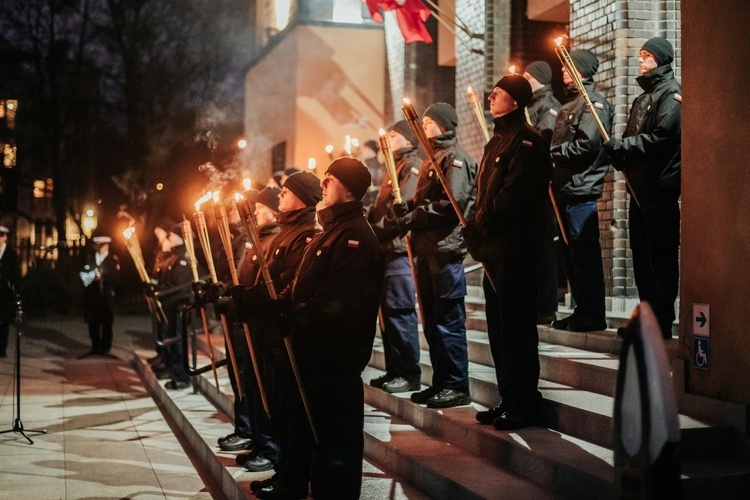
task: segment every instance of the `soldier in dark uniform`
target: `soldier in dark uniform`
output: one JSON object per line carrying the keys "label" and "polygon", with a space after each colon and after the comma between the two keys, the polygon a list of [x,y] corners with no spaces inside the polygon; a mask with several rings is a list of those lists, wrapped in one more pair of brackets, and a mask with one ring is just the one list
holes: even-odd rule
{"label": "soldier in dark uniform", "polygon": [[181,310],[183,306],[191,302],[192,290],[192,273],[186,248],[181,233],[181,228],[180,224],[174,224],[164,230],[168,231],[167,240],[171,255],[163,263],[162,270],[157,288],[157,297],[160,301],[169,324],[161,324],[162,338],[166,341],[177,339],[163,348],[163,361],[172,379],[164,385],[168,389],[182,389],[189,386],[189,377],[184,368],[182,359],[183,347],[180,338],[182,325]]}
{"label": "soldier in dark uniform", "polygon": [[[402,235],[411,230],[411,239],[417,260],[417,276],[421,302],[424,309],[424,333],[429,346],[429,352],[433,370],[432,387],[410,395],[413,402],[436,408],[444,408],[470,403],[465,303],[466,283],[463,266],[466,249],[460,230],[459,220],[428,159],[421,164],[415,196],[411,202],[392,205]],[[436,155],[439,165],[465,217],[472,215],[476,190],[477,163],[457,144],[456,133],[458,118],[454,108],[446,103],[436,103],[426,109],[423,118],[423,127]]]}
{"label": "soldier in dark uniform", "polygon": [[7,357],[7,346],[9,334],[9,327],[15,318],[15,304],[17,294],[20,294],[20,274],[17,254],[10,246],[8,242],[10,230],[5,226],[0,225],[0,357]]}
{"label": "soldier in dark uniform", "polygon": [[678,199],[680,195],[681,87],[675,79],[671,64],[674,58],[673,46],[664,38],[655,37],[645,42],[639,53],[640,76],[636,80],[644,91],[633,103],[626,129],[621,139],[610,139],[604,146],[614,168],[625,171],[641,206],[631,199],[629,210],[629,231],[635,279],[640,299],[650,303],[659,321],[664,338],[672,338],[672,323],[675,318],[674,304],[678,291],[679,269],[678,262],[680,217]]}
{"label": "soldier in dark uniform", "polygon": [[120,264],[117,256],[109,253],[111,238],[107,236],[96,236],[91,239],[96,251],[93,255],[89,255],[79,275],[85,287],[84,296],[84,312],[92,344],[91,351],[80,357],[86,357],[92,355],[108,354],[111,348],[113,334],[112,327],[114,318],[113,305],[115,294],[115,286],[119,278]]}
{"label": "soldier in dark uniform", "polygon": [[[252,292],[244,293],[244,286],[232,293],[237,296],[238,314],[247,313],[254,326],[255,338],[263,354],[264,375],[274,434],[280,446],[279,460],[275,464],[275,475],[265,480],[251,482],[250,487],[259,498],[305,498],[308,492],[313,456],[312,440],[304,407],[282,336],[288,333],[288,324],[280,320],[265,307],[252,307],[258,303],[248,297],[259,292],[262,297],[267,297],[266,286],[262,276],[258,276]],[[265,254],[270,275],[276,289],[280,291],[291,284],[309,240],[317,233],[315,207],[321,201],[322,193],[319,179],[310,172],[301,172],[288,177],[279,196],[279,208],[278,223],[281,229]]]}
{"label": "soldier in dark uniform", "polygon": [[[576,305],[572,316],[552,322],[552,328],[578,332],[600,330],[607,328],[606,317],[604,281],[601,247],[599,241],[599,225],[596,200],[601,197],[605,176],[609,170],[607,162],[600,157],[603,141],[602,135],[592,115],[567,72],[563,66],[563,80],[567,86],[566,91],[572,98],[559,110],[551,145],[551,156],[553,163],[552,187],[564,222],[569,244],[563,248],[564,262],[572,295]],[[613,115],[613,107],[595,88],[593,77],[599,65],[597,57],[589,50],[574,50],[569,54],[577,68],[587,93],[605,130],[611,131]]]}
{"label": "soldier in dark uniform", "polygon": [[349,156],[332,161],[322,182],[324,208],[317,214],[324,230],[310,241],[293,282],[281,294],[277,303],[271,306],[283,311],[290,324],[291,339],[311,408],[313,421],[317,431],[318,443],[314,451],[311,480],[312,495],[317,499],[359,499],[361,488],[363,451],[364,399],[361,374],[370,357],[375,334],[377,312],[384,274],[384,256],[379,244],[364,216],[362,200],[371,183],[370,173],[360,161]]}
{"label": "soldier in dark uniform", "polygon": [[[372,380],[371,385],[382,388],[389,393],[396,393],[420,390],[421,370],[419,363],[420,348],[418,334],[418,318],[415,308],[416,304],[415,287],[404,239],[391,215],[391,209],[394,199],[390,176],[384,176],[376,202],[368,214],[368,219],[385,252],[386,258],[386,272],[380,307],[384,330],[382,334],[386,368],[385,375]],[[417,138],[405,120],[400,120],[389,129],[389,138],[395,162],[397,179],[403,200],[411,200],[415,193],[421,159],[418,153]]]}
{"label": "soldier in dark uniform", "polygon": [[493,136],[486,147],[477,179],[476,215],[463,231],[471,255],[486,265],[484,286],[488,335],[495,367],[501,403],[489,410],[477,412],[476,419],[483,424],[493,423],[498,429],[507,430],[537,424],[542,394],[537,390],[540,368],[538,353],[538,334],[536,324],[536,297],[535,270],[543,251],[543,243],[551,166],[546,142],[538,132],[526,122],[524,108],[532,96],[530,84],[521,75],[507,75],[497,82],[489,99],[495,126]]}
{"label": "soldier in dark uniform", "polygon": [[[271,469],[278,458],[279,450],[274,438],[271,423],[263,407],[252,359],[247,343],[242,322],[238,320],[231,304],[223,297],[214,302],[218,314],[222,312],[226,315],[244,396],[240,397],[237,376],[229,363],[228,370],[234,395],[234,406],[235,428],[233,433],[219,440],[219,447],[224,451],[236,451],[252,449],[252,458],[244,454],[240,460],[248,470],[259,472]],[[258,276],[257,251],[250,241],[239,218],[237,210],[234,206],[228,213],[231,231],[233,235],[233,250],[239,283],[245,285],[252,285]],[[258,193],[250,200],[255,206],[255,212],[263,253],[267,250],[280,230],[276,220],[279,188],[267,187]],[[223,281],[218,284],[219,291],[213,291],[215,299],[226,294],[226,285],[232,285],[226,255],[217,258],[217,271],[221,263]],[[260,354],[256,339],[259,334],[257,327],[250,328],[257,359],[260,363]]]}
{"label": "soldier in dark uniform", "polygon": [[[557,254],[555,242],[558,238],[558,225],[551,202],[548,197],[544,244],[544,250],[536,271],[537,287],[537,324],[548,324],[555,320],[558,307],[557,264]],[[543,61],[536,61],[529,64],[525,69],[523,76],[529,81],[532,91],[532,98],[527,108],[530,123],[544,138],[549,148],[560,104],[554,96],[550,85],[552,74],[549,64]]]}

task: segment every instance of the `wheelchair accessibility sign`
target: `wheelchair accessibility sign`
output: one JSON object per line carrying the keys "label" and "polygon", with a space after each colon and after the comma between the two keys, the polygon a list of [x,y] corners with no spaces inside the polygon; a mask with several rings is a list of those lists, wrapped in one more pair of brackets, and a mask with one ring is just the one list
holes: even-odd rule
{"label": "wheelchair accessibility sign", "polygon": [[710,362],[710,338],[695,335],[693,338],[692,366],[697,369],[704,370],[709,370]]}

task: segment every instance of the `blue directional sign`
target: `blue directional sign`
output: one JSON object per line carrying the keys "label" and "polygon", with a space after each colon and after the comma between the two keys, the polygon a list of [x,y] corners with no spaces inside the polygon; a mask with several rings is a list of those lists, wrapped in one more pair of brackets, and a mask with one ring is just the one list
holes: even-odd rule
{"label": "blue directional sign", "polygon": [[709,370],[710,364],[710,338],[696,335],[693,339],[692,366],[697,369],[704,370]]}

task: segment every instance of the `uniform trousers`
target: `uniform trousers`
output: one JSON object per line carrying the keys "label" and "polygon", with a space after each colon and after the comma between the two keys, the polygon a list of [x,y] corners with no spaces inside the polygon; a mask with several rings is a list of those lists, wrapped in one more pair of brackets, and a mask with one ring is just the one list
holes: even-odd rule
{"label": "uniform trousers", "polygon": [[466,283],[462,262],[442,263],[435,259],[420,256],[417,260],[417,276],[421,302],[424,309],[424,322],[423,329],[429,348],[430,358],[433,370],[432,386],[441,389],[452,389],[464,391],[469,390],[467,340],[465,323],[466,319],[465,301]]}
{"label": "uniform trousers", "polygon": [[634,275],[640,299],[650,303],[658,319],[664,338],[672,338],[672,323],[675,318],[674,303],[678,294],[679,272],[678,260],[680,233],[680,214],[677,200],[669,200],[641,209],[635,202],[631,202],[629,212],[630,244],[632,252]]}

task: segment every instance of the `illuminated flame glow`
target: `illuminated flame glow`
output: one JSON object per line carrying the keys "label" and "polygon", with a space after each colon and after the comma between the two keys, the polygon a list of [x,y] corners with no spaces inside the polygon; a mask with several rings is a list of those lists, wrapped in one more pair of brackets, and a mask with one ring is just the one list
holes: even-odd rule
{"label": "illuminated flame glow", "polygon": [[216,203],[220,202],[219,201],[219,196],[220,192],[218,191],[216,191],[212,193],[213,202]]}
{"label": "illuminated flame glow", "polygon": [[406,105],[411,105],[411,101],[408,98],[404,97],[402,99],[403,104]]}
{"label": "illuminated flame glow", "polygon": [[385,130],[382,128],[380,128],[379,131],[379,135],[381,136],[385,136],[386,134]]}
{"label": "illuminated flame glow", "polygon": [[554,39],[554,40],[557,45],[557,46],[561,46],[563,41],[563,36],[560,36]]}
{"label": "illuminated flame glow", "polygon": [[251,179],[247,178],[244,178],[243,181],[243,187],[246,191],[251,189]]}
{"label": "illuminated flame glow", "polygon": [[516,73],[515,69],[516,71],[515,65],[511,65],[509,68],[509,73],[514,75]]}
{"label": "illuminated flame glow", "polygon": [[128,239],[134,234],[135,230],[135,228],[131,226],[132,227],[129,227],[123,231],[123,235]]}
{"label": "illuminated flame glow", "polygon": [[316,168],[316,159],[312,157],[311,156],[308,160],[308,169],[312,170]]}
{"label": "illuminated flame glow", "polygon": [[235,201],[240,201],[244,199],[244,196],[239,193],[235,192],[234,197]]}
{"label": "illuminated flame glow", "polygon": [[352,143],[351,136],[346,134],[345,139],[345,144],[344,148],[347,153],[347,154],[351,155],[352,151]]}
{"label": "illuminated flame glow", "polygon": [[325,148],[326,153],[331,154],[334,148],[333,145],[328,144]]}
{"label": "illuminated flame glow", "polygon": [[213,192],[209,191],[200,198],[195,204],[196,213],[200,211],[200,205],[209,200],[213,197]]}

